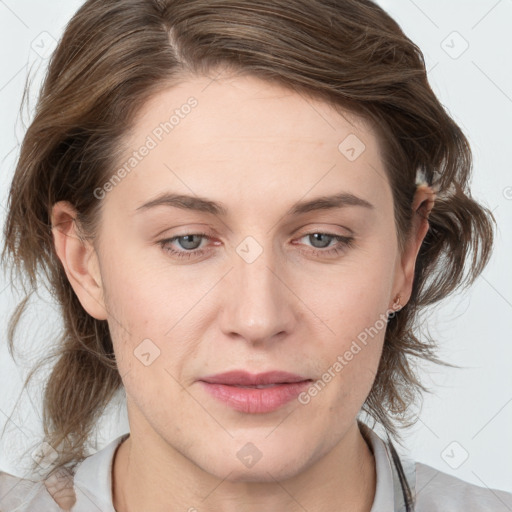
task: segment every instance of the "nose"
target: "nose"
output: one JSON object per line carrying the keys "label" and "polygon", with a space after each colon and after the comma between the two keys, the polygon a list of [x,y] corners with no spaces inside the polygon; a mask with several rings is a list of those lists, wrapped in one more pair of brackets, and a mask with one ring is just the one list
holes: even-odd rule
{"label": "nose", "polygon": [[246,257],[242,248],[234,255],[233,262],[234,266],[223,281],[222,298],[222,308],[220,312],[220,325],[223,332],[227,337],[244,339],[252,344],[274,343],[277,337],[282,338],[293,331],[297,318],[296,308],[298,300],[294,295],[287,280],[287,276],[283,265],[279,265],[271,250],[265,250],[255,257]]}

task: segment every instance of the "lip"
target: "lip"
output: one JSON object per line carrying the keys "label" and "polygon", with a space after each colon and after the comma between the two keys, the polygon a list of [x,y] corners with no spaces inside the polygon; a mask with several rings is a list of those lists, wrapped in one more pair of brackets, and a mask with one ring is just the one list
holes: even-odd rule
{"label": "lip", "polygon": [[213,384],[222,384],[236,386],[236,385],[247,386],[287,383],[294,383],[308,380],[312,380],[307,377],[287,372],[277,370],[256,374],[252,374],[244,370],[234,370],[226,372],[201,378],[199,380]]}
{"label": "lip", "polygon": [[[289,372],[274,371],[257,374],[253,374],[243,371],[236,370],[203,378],[199,381],[206,391],[215,398],[238,411],[246,413],[265,413],[275,411],[298,396],[304,390],[309,386],[312,380]],[[271,387],[261,388],[239,386],[255,386],[257,385],[271,385]]]}

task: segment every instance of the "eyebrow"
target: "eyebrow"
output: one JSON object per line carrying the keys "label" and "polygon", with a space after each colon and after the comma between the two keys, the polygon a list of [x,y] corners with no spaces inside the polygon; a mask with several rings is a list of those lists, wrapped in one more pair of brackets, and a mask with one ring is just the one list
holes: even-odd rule
{"label": "eyebrow", "polygon": [[[206,199],[201,197],[170,193],[164,193],[140,206],[135,211],[144,211],[161,205],[208,213],[217,216],[227,216],[229,210],[221,203]],[[295,204],[286,212],[285,216],[292,216],[318,210],[323,210],[354,206],[362,207],[371,210],[375,209],[374,205],[367,201],[351,193],[345,192],[329,196],[322,196],[306,201],[302,201]]]}

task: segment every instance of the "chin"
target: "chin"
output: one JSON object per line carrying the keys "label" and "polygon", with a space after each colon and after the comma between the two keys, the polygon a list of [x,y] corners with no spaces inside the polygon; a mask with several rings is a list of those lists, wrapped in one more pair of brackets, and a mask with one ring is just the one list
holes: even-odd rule
{"label": "chin", "polygon": [[205,460],[199,460],[195,462],[204,470],[220,479],[232,482],[250,482],[273,483],[291,478],[306,469],[307,461],[296,452],[296,448],[291,454],[288,450],[281,452],[277,450],[273,450],[267,454],[257,451],[254,445],[248,443],[243,448],[236,451],[233,456],[229,454],[223,456],[217,455]]}
{"label": "chin", "polygon": [[219,473],[213,473],[219,478],[234,483],[242,482],[251,483],[262,483],[275,484],[276,481],[283,481],[292,478],[303,470],[294,464],[287,468],[284,468],[278,464],[258,464],[251,468],[232,467],[232,465],[227,465],[219,469]]}

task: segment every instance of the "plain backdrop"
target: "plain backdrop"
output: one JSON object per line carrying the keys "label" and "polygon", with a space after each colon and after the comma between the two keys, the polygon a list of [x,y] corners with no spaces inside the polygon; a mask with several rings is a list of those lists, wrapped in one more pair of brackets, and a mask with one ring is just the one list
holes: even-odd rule
{"label": "plain backdrop", "polygon": [[[381,0],[381,4],[399,23],[407,34],[424,52],[431,85],[443,104],[468,136],[474,152],[472,195],[493,212],[499,226],[493,259],[471,289],[445,300],[428,318],[429,331],[441,344],[440,358],[463,367],[459,370],[421,363],[419,369],[422,380],[433,392],[426,395],[415,426],[404,434],[412,458],[478,485],[512,491],[512,204],[512,60],[509,55],[512,44],[512,0],[480,0],[471,2],[460,0]],[[3,225],[9,185],[25,128],[19,115],[21,97],[28,71],[34,78],[30,107],[34,106],[39,83],[55,41],[59,39],[67,22],[82,2],[75,0],[0,0],[0,219]],[[42,356],[57,331],[60,322],[57,310],[43,290],[31,300],[31,307],[19,335],[25,344],[22,359],[15,365],[6,350],[7,319],[19,297],[5,276],[0,276],[0,429],[8,422],[5,434],[0,443],[0,469],[22,476],[23,460],[20,455],[41,433],[41,380],[24,393],[14,415],[12,411],[23,378],[37,358]],[[98,428],[96,440],[99,448],[118,435],[129,430],[121,398],[121,409],[113,407],[105,414]],[[29,109],[24,118],[30,120]]]}

